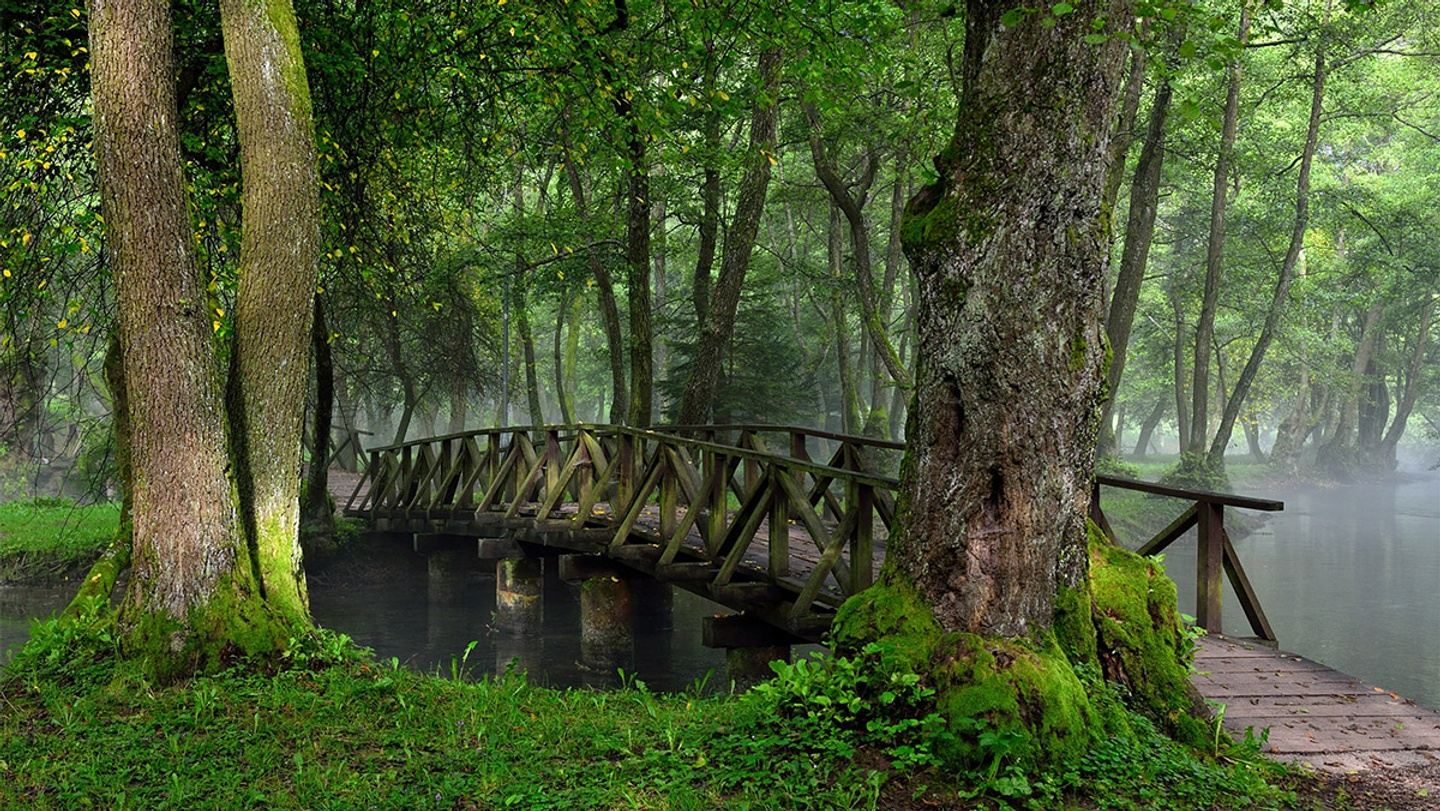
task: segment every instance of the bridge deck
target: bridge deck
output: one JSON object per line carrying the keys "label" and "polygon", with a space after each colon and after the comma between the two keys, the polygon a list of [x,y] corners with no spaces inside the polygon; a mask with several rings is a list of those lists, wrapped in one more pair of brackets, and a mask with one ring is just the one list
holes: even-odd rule
{"label": "bridge deck", "polygon": [[1195,684],[1205,698],[1226,705],[1223,722],[1229,732],[1242,737],[1247,728],[1270,730],[1264,751],[1284,760],[1309,765],[1322,771],[1341,772],[1440,764],[1440,714],[1383,689],[1300,656],[1220,635],[1201,638],[1197,651]]}

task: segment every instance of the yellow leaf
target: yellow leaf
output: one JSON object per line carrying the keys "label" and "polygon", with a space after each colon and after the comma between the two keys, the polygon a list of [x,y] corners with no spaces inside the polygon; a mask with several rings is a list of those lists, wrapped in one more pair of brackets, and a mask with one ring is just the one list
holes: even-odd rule
{"label": "yellow leaf", "polygon": [[10,269],[7,268],[3,270],[3,277],[8,279],[12,277],[12,273]]}
{"label": "yellow leaf", "polygon": [[221,324],[219,320],[212,320],[212,331],[218,332],[220,328]]}
{"label": "yellow leaf", "polygon": [[16,136],[23,141],[26,137],[26,130],[22,129],[18,129],[16,132]]}
{"label": "yellow leaf", "polygon": [[68,324],[68,319],[63,318],[57,322],[57,328],[62,330],[66,328]]}

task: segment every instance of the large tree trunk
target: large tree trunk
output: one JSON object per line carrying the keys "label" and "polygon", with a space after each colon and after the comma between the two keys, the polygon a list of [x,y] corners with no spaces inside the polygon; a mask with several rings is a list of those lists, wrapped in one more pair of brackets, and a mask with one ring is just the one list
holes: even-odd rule
{"label": "large tree trunk", "polygon": [[1208,452],[1210,465],[1218,469],[1223,464],[1224,453],[1230,439],[1234,424],[1247,397],[1289,302],[1289,294],[1303,250],[1305,234],[1308,228],[1308,208],[1311,167],[1318,142],[1327,70],[1323,49],[1315,56],[1311,104],[1306,137],[1302,150],[1296,189],[1295,212],[1291,236],[1264,324],[1231,395],[1225,401],[1221,421]]}
{"label": "large tree trunk", "polygon": [[1154,233],[1164,156],[1165,125],[1173,92],[1169,81],[1162,81],[1155,94],[1150,113],[1147,131],[1132,181],[1121,262],[1115,277],[1115,285],[1106,317],[1106,332],[1112,354],[1107,383],[1109,395],[1102,413],[1100,453],[1112,453],[1117,445],[1109,430],[1109,419],[1122,377],[1128,354],[1128,344]]}
{"label": "large tree trunk", "polygon": [[[577,301],[579,297],[567,289],[557,303],[553,347],[553,362],[555,394],[562,422],[566,424],[574,424],[575,418],[571,389],[567,370],[564,335],[564,330],[572,308],[572,301]],[[572,324],[571,333],[573,338],[575,329]]]}
{"label": "large tree trunk", "polygon": [[[889,539],[886,578],[913,586],[943,629],[1016,638],[1051,626],[1058,592],[1084,584],[1087,571],[1086,526],[1099,408],[1104,393],[1101,294],[1109,246],[1108,219],[1102,215],[1105,177],[1125,47],[1118,39],[1095,45],[1083,42],[1090,15],[1066,15],[1049,28],[1033,17],[1010,29],[999,24],[1006,4],[969,0],[960,118],[951,145],[935,162],[940,179],[911,200],[904,225],[905,248],[915,274],[917,302],[917,374],[896,534]],[[1094,9],[1108,20],[1128,19],[1130,10],[1123,0]]]}
{"label": "large tree trunk", "polygon": [[210,339],[212,315],[198,304],[207,298],[190,250],[193,243],[184,190],[177,123],[169,2],[138,0],[122,3],[94,3],[89,11],[95,139],[102,208],[115,283],[118,324],[131,429],[133,564],[121,617],[124,649],[144,660],[154,674],[167,677],[199,665],[215,663],[224,649],[232,646],[248,654],[277,650],[288,638],[263,601],[241,524],[230,468],[223,399]]}
{"label": "large tree trunk", "polygon": [[732,336],[740,298],[768,189],[776,137],[781,57],[779,48],[768,48],[759,58],[759,88],[752,114],[749,147],[749,161],[740,189],[731,225],[726,231],[720,271],[702,328],[698,346],[682,401],[679,418],[680,424],[701,424],[711,421],[719,374]]}
{"label": "large tree trunk", "polygon": [[242,175],[242,238],[230,394],[232,430],[243,517],[258,558],[258,569],[267,602],[292,623],[309,624],[309,612],[299,536],[299,473],[313,303],[317,284],[320,234],[318,184],[310,98],[294,10],[289,0],[221,0],[221,17],[240,147]]}
{"label": "large tree trunk", "polygon": [[[1212,180],[1212,202],[1206,256],[1204,287],[1201,308],[1196,324],[1193,363],[1193,378],[1191,387],[1190,434],[1182,450],[1196,454],[1205,452],[1208,435],[1207,407],[1210,395],[1209,374],[1213,328],[1223,267],[1223,252],[1229,180],[1237,128],[1239,93],[1242,71],[1240,55],[1235,55],[1228,67],[1227,98],[1222,120],[1221,138]],[[1247,0],[1242,0],[1238,39],[1242,43],[1247,39],[1249,23],[1249,5]]]}

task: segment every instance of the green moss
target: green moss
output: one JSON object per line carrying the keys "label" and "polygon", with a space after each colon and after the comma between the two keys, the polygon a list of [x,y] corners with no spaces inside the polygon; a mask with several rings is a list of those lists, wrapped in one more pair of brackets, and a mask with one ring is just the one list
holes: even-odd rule
{"label": "green moss", "polygon": [[1097,664],[1097,640],[1093,617],[1092,600],[1088,584],[1078,588],[1062,588],[1056,595],[1054,606],[1054,630],[1057,641],[1074,665]]}
{"label": "green moss", "polygon": [[282,68],[288,94],[293,105],[293,111],[298,119],[308,125],[312,114],[312,106],[295,11],[291,0],[264,0],[266,16],[286,52],[286,63]]}
{"label": "green moss", "polygon": [[941,630],[929,609],[909,584],[885,583],[873,587],[844,603],[834,623],[831,642],[839,655],[852,655],[864,651],[876,652],[923,675],[936,691],[936,708],[953,733],[953,743],[943,755],[957,765],[976,767],[985,765],[993,755],[981,739],[981,733],[1006,734],[1019,743],[1008,754],[1019,762],[1034,766],[1077,758],[1115,726],[1104,703],[1094,701],[1053,632],[1047,632],[1033,639],[1003,639]]}
{"label": "green moss", "polygon": [[902,244],[919,246],[938,244],[947,241],[949,237],[955,233],[959,219],[956,200],[952,194],[943,193],[933,207],[923,212],[905,211],[901,223],[901,234]]}
{"label": "green moss", "polygon": [[1099,659],[1106,679],[1128,691],[1136,708],[1153,718],[1168,733],[1185,742],[1200,746],[1209,734],[1209,725],[1197,717],[1204,715],[1203,704],[1188,680],[1194,645],[1183,629],[1176,605],[1176,587],[1156,562],[1110,543],[1096,529],[1090,533],[1091,583]]}

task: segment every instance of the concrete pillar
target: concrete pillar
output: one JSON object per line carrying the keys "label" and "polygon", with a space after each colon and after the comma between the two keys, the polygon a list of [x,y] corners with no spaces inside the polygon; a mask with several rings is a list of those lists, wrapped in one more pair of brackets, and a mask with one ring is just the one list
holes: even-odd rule
{"label": "concrete pillar", "polygon": [[615,574],[603,574],[583,579],[580,585],[581,665],[597,672],[612,673],[618,668],[633,670],[635,604],[630,581]]}
{"label": "concrete pillar", "polygon": [[454,549],[432,551],[427,554],[428,585],[427,586],[429,602],[451,602],[459,598],[463,592],[473,556],[462,550]]}
{"label": "concrete pillar", "polygon": [[493,638],[495,658],[495,673],[502,674],[512,667],[517,671],[529,673],[542,673],[543,667],[544,637],[527,637],[501,634]]}
{"label": "concrete pillar", "polygon": [[541,558],[513,558],[496,561],[495,614],[495,626],[500,632],[520,636],[533,636],[543,633],[543,576]]}
{"label": "concrete pillar", "polygon": [[738,689],[745,689],[772,676],[771,662],[777,660],[790,661],[791,644],[797,640],[785,631],[745,614],[733,614],[705,617],[702,621],[702,642],[708,647],[725,649],[729,674]]}
{"label": "concrete pillar", "polygon": [[738,690],[744,690],[772,677],[774,673],[770,666],[771,662],[777,660],[790,661],[791,646],[782,644],[776,645],[726,648],[726,655],[728,674]]}

